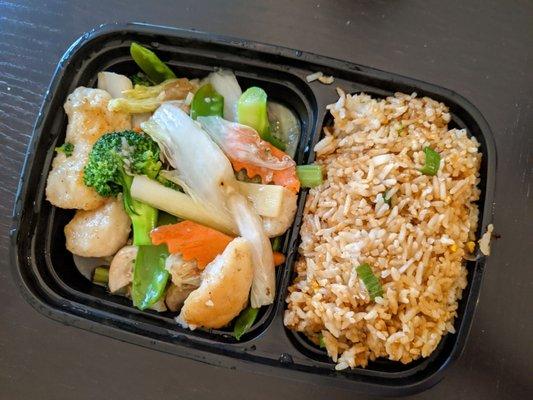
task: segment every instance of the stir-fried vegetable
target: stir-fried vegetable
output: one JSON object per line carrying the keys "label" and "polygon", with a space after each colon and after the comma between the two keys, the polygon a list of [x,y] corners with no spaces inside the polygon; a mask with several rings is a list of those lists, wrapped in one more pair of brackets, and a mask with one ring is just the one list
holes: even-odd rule
{"label": "stir-fried vegetable", "polygon": [[177,79],[169,79],[155,86],[137,85],[132,89],[122,91],[123,98],[115,98],[110,101],[108,105],[109,110],[117,112],[123,112],[135,114],[153,112],[161,104],[166,101],[175,100],[184,100],[188,94],[194,92],[196,87],[187,79],[182,78]]}
{"label": "stir-fried vegetable", "polygon": [[294,166],[294,161],[289,157],[283,153],[284,157],[278,158],[272,151],[272,146],[267,142],[261,139],[257,132],[251,127],[237,123],[233,123],[225,120],[219,117],[200,117],[198,120],[209,135],[231,159],[235,159],[242,162],[246,162],[255,166],[271,170],[283,170]]}
{"label": "stir-fried vegetable", "polygon": [[250,87],[240,96],[237,106],[238,123],[246,125],[256,130],[264,140],[264,135],[269,133],[270,129],[267,110],[267,95],[265,91],[258,87]]}
{"label": "stir-fried vegetable", "polygon": [[131,83],[133,83],[133,85],[150,86],[154,83],[142,72],[137,72],[137,73],[130,76]]}
{"label": "stir-fried vegetable", "polygon": [[191,221],[184,221],[176,224],[158,227],[151,232],[152,243],[156,245],[165,243],[168,247],[169,253],[180,253],[185,261],[189,261],[196,260],[199,268],[203,269],[210,262],[219,254],[221,254],[226,247],[234,238],[218,231]]}
{"label": "stir-fried vegetable", "polygon": [[97,86],[100,89],[106,90],[113,98],[118,98],[123,97],[123,93],[124,91],[132,89],[133,85],[130,79],[124,75],[118,74],[111,72],[106,71],[98,73]]}
{"label": "stir-fried vegetable", "polygon": [[[191,221],[184,221],[176,224],[168,224],[154,229],[151,233],[152,242],[154,245],[167,244],[170,254],[179,254],[184,261],[195,261],[198,268],[202,269],[217,257],[235,237],[227,235],[208,227],[196,223]],[[274,251],[273,256],[275,265],[279,265],[284,263],[286,257],[281,253]]]}
{"label": "stir-fried vegetable", "polygon": [[[283,234],[272,230],[271,225],[291,218],[286,198],[295,199],[300,186],[294,161],[282,151],[299,132],[298,119],[285,107],[273,103],[270,117],[266,91],[258,87],[251,87],[243,94],[233,72],[226,70],[215,71],[202,81],[180,78],[152,51],[135,42],[130,45],[130,54],[141,70],[130,77],[106,71],[98,73],[98,88],[107,91],[112,97],[106,108],[110,111],[132,114],[132,130],[105,134],[94,144],[83,172],[83,182],[104,197],[118,196],[123,199],[112,202],[118,205],[125,227],[123,247],[115,252],[110,268],[93,266],[87,277],[96,283],[130,293],[134,305],[140,309],[166,310],[164,296],[170,274],[174,288],[185,293],[181,302],[187,297],[184,307],[203,308],[211,317],[199,322],[193,318],[190,310],[180,316],[192,329],[196,326],[214,327],[225,326],[240,313],[234,325],[237,340],[251,328],[261,306],[272,303],[275,295],[275,266],[285,263],[285,256],[278,251],[281,247],[279,237],[271,244],[268,236]],[[214,289],[218,290],[217,307],[226,308],[224,299],[229,295],[234,303],[234,310],[213,309],[215,300],[210,301]],[[234,171],[239,171],[247,177],[253,176],[264,184],[237,181]],[[74,144],[67,143],[55,149],[69,157],[74,152]],[[240,295],[226,294],[226,287],[240,281]],[[133,226],[133,243],[126,241],[130,231],[129,222],[122,210],[121,200]],[[219,275],[226,269],[232,273],[220,288]],[[120,265],[124,278],[122,282],[114,279]],[[163,162],[170,164],[175,170],[161,172]],[[243,253],[247,258],[247,276],[243,268]],[[204,124],[210,129],[209,135],[200,127]],[[213,321],[225,313],[221,321]],[[248,300],[250,305],[242,311]]]}
{"label": "stir-fried vegetable", "polygon": [[[287,193],[287,189],[279,185],[265,185],[257,183],[245,182],[238,181],[237,184],[241,193],[247,197],[252,203],[255,210],[260,216],[267,217],[277,217],[282,210],[283,200]],[[170,171],[161,171],[157,179],[162,183],[161,179],[165,179],[168,181],[172,182],[177,186],[180,181],[178,172],[174,170]]]}
{"label": "stir-fried vegetable", "polygon": [[74,144],[67,142],[64,143],[64,144],[60,146],[55,148],[55,151],[64,153],[66,157],[68,157],[72,156],[74,149]]}
{"label": "stir-fried vegetable", "polygon": [[84,182],[87,186],[92,187],[103,197],[115,196],[122,191],[126,211],[132,220],[135,245],[143,245],[152,244],[148,233],[156,226],[158,210],[131,197],[130,190],[133,178],[130,174],[142,174],[152,178],[156,177],[161,167],[161,162],[159,158],[159,149],[156,143],[147,136],[130,131],[124,131],[104,135],[94,145],[89,155],[89,159],[84,171]]}
{"label": "stir-fried vegetable", "polygon": [[285,261],[286,260],[285,255],[281,253],[278,251],[274,251],[273,253],[274,265],[277,266],[282,265]]}
{"label": "stir-fried vegetable", "polygon": [[[292,165],[287,168],[279,170],[258,166],[254,163],[231,158],[231,162],[235,169],[245,169],[249,177],[260,176],[264,184],[272,182],[272,183],[283,186],[295,193],[298,193],[300,186],[300,182],[297,176],[295,165]],[[288,158],[286,154],[269,143],[267,153],[280,161],[289,160],[293,163],[292,159]]]}
{"label": "stir-fried vegetable", "polygon": [[296,167],[296,170],[301,186],[311,188],[321,185],[323,182],[323,173],[322,169],[320,165],[300,165]]}
{"label": "stir-fried vegetable", "polygon": [[238,123],[254,128],[262,139],[272,144],[276,147],[282,150],[285,150],[286,146],[284,142],[272,135],[270,131],[270,123],[268,118],[267,105],[267,95],[265,91],[258,87],[250,87],[240,96],[237,106]]}
{"label": "stir-fried vegetable", "polygon": [[140,309],[143,310],[153,305],[161,298],[164,293],[169,276],[168,272],[165,268],[165,262],[168,255],[168,251],[165,245],[156,246],[150,245],[143,245],[138,247],[138,251],[135,263],[131,294],[134,305]]}
{"label": "stir-fried vegetable", "polygon": [[209,74],[205,81],[207,83],[211,83],[215,91],[221,95],[224,99],[223,118],[229,121],[237,121],[237,103],[242,93],[242,91],[233,72],[228,70],[219,70]]}
{"label": "stir-fried vegetable", "polygon": [[160,211],[158,217],[157,227],[158,226],[171,225],[180,222],[178,218],[175,216],[166,212]]}
{"label": "stir-fried vegetable", "polygon": [[287,189],[279,185],[267,185],[252,183],[238,182],[238,186],[242,194],[246,196],[252,203],[257,213],[262,216],[267,217],[277,217],[282,212],[281,208],[283,202],[283,198]]}
{"label": "stir-fried vegetable", "polygon": [[149,86],[137,85],[132,89],[127,90],[123,92],[123,95],[128,98],[135,99],[141,99],[158,98],[163,101],[185,99],[189,92],[194,90],[195,87],[191,81],[185,78],[173,78],[154,86]]}
{"label": "stir-fried vegetable", "polygon": [[321,333],[320,335],[319,340],[319,346],[320,348],[324,349],[326,348],[325,339],[324,341],[324,337]]}
{"label": "stir-fried vegetable", "polygon": [[251,327],[255,321],[258,314],[259,308],[254,308],[249,306],[243,310],[239,315],[235,321],[233,333],[236,340],[240,340],[240,339]]}
{"label": "stir-fried vegetable", "polygon": [[131,196],[135,199],[183,219],[194,221],[203,225],[211,227],[225,233],[236,233],[237,229],[229,216],[226,218],[221,218],[212,211],[203,206],[200,202],[196,201],[188,195],[165,186],[156,181],[143,176],[134,176],[131,188]]}
{"label": "stir-fried vegetable", "polygon": [[282,246],[282,240],[281,236],[279,236],[272,239],[271,238],[273,252],[274,251],[280,251]]}
{"label": "stir-fried vegetable", "polygon": [[152,81],[157,84],[169,79],[175,78],[175,75],[171,69],[163,62],[159,58],[155,53],[148,49],[137,43],[133,42],[130,47],[130,53],[133,59],[139,67],[148,77]]}
{"label": "stir-fried vegetable", "polygon": [[382,193],[383,199],[384,202],[390,206],[392,201],[392,195],[390,195],[390,191],[386,191]]}
{"label": "stir-fried vegetable", "polygon": [[131,82],[132,80],[133,85],[151,86],[153,83],[143,72],[139,72],[135,74],[131,76],[130,77]]}
{"label": "stir-fried vegetable", "polygon": [[383,292],[382,287],[378,278],[373,272],[369,264],[365,263],[360,265],[356,268],[357,276],[361,279],[367,290],[370,296],[371,300],[373,300],[377,297],[383,297]]}
{"label": "stir-fried vegetable", "polygon": [[93,188],[103,197],[115,196],[123,190],[125,175],[129,173],[145,175],[152,178],[156,177],[162,165],[159,156],[159,147],[149,136],[130,131],[124,131],[105,134],[95,143],[89,155],[89,159],[84,171],[84,180],[86,185]]}
{"label": "stir-fried vegetable", "polygon": [[153,111],[161,104],[161,100],[157,98],[138,99],[130,98],[119,98],[113,99],[108,103],[108,108],[110,111],[127,113],[134,114],[148,113]]}
{"label": "stir-fried vegetable", "polygon": [[214,221],[220,221],[220,225],[226,227],[235,224],[226,205],[225,182],[234,181],[234,175],[229,162],[216,145],[212,142],[192,119],[176,105],[169,103],[164,103],[148,121],[142,124],[143,130],[149,134],[159,145],[169,163],[180,172],[179,184],[192,199],[208,212]]}
{"label": "stir-fried vegetable", "polygon": [[219,93],[215,91],[212,85],[208,83],[199,88],[195,94],[191,103],[190,114],[191,118],[195,119],[200,116],[223,116],[224,101],[223,97]]}
{"label": "stir-fried vegetable", "polygon": [[290,157],[294,158],[299,141],[301,130],[300,123],[294,112],[285,106],[275,102],[269,101],[267,106],[268,110],[268,117],[270,124],[271,135],[285,145],[285,149],[283,149]]}
{"label": "stir-fried vegetable", "polygon": [[238,171],[243,169],[247,171],[249,177],[260,176],[263,182],[281,185],[296,193],[300,190],[300,184],[296,174],[295,163],[289,156],[269,143],[261,139],[255,130],[247,126],[229,122],[219,117],[199,117],[198,120],[209,135],[220,147],[230,159],[234,169]]}
{"label": "stir-fried vegetable", "polygon": [[105,267],[96,267],[94,271],[92,281],[95,283],[103,285],[107,285],[109,280],[109,269]]}
{"label": "stir-fried vegetable", "polygon": [[[202,204],[216,219],[229,218],[236,226],[241,236],[248,240],[252,247],[254,274],[251,296],[251,303],[254,308],[273,302],[275,290],[275,277],[273,257],[270,243],[263,230],[261,220],[243,195],[239,191],[231,164],[222,151],[196,123],[178,107],[171,103],[164,103],[142,127],[160,146],[170,164],[180,172],[181,187],[196,201]],[[203,119],[219,117],[199,117]]]}
{"label": "stir-fried vegetable", "polygon": [[424,147],[425,159],[425,164],[420,170],[423,174],[432,176],[436,175],[440,166],[440,162],[441,158],[439,154],[434,150],[429,147]]}

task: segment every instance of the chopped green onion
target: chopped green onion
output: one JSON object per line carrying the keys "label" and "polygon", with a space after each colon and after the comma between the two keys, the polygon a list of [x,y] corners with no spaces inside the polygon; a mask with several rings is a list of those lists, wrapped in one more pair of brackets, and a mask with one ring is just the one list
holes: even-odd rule
{"label": "chopped green onion", "polygon": [[109,276],[109,269],[105,267],[98,267],[94,270],[92,282],[99,284],[106,285],[108,284]]}
{"label": "chopped green onion", "polygon": [[130,47],[130,53],[133,59],[139,67],[147,76],[150,80],[157,84],[158,84],[168,79],[176,78],[176,77],[172,70],[162,61],[159,58],[155,53],[148,49],[137,43],[133,42]]}
{"label": "chopped green onion", "polygon": [[441,157],[437,152],[429,147],[424,147],[425,159],[425,165],[419,170],[424,174],[433,176],[437,174],[440,164]]}
{"label": "chopped green onion", "polygon": [[275,251],[281,251],[282,244],[281,241],[281,236],[279,236],[272,239],[271,238],[272,246],[272,250]]}
{"label": "chopped green onion", "polygon": [[317,165],[301,165],[296,167],[296,171],[302,187],[306,187],[311,188],[321,185],[323,182],[323,175],[321,166]]}
{"label": "chopped green onion", "polygon": [[398,135],[403,136],[404,136],[405,131],[405,127],[402,125],[401,124],[400,129],[399,127],[397,131]]}
{"label": "chopped green onion", "polygon": [[382,287],[378,278],[373,272],[369,264],[365,263],[360,265],[356,268],[357,273],[359,277],[363,282],[366,288],[369,293],[371,299],[373,300],[377,297],[383,297],[383,292]]}
{"label": "chopped green onion", "polygon": [[55,150],[57,152],[61,152],[63,153],[68,157],[72,156],[74,149],[74,144],[67,142],[65,142],[62,146],[56,147]]}
{"label": "chopped green onion", "polygon": [[259,308],[253,308],[249,306],[243,310],[237,318],[235,322],[234,329],[234,337],[238,340],[249,330],[255,321],[259,310]]}
{"label": "chopped green onion", "polygon": [[200,116],[218,116],[222,117],[224,106],[224,98],[214,89],[212,85],[208,83],[200,87],[195,94],[191,103],[190,114],[191,118],[195,120]]}
{"label": "chopped green onion", "polygon": [[319,341],[319,347],[323,349],[327,347],[326,346],[324,338],[322,334],[320,334]]}
{"label": "chopped green onion", "polygon": [[391,204],[391,200],[392,196],[388,198],[387,199],[388,191],[384,191],[382,195],[384,202],[390,206]]}

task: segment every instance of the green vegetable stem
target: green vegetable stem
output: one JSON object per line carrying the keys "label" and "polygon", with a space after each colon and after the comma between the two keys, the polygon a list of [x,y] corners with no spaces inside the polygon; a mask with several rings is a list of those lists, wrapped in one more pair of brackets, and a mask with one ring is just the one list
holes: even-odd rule
{"label": "green vegetable stem", "polygon": [[151,306],[159,300],[164,293],[169,276],[168,272],[165,268],[165,261],[169,254],[166,245],[152,246],[154,245],[143,245],[138,247],[138,252],[135,262],[131,296],[135,307],[143,310]]}
{"label": "green vegetable stem", "polygon": [[322,167],[319,165],[300,165],[296,167],[296,171],[302,187],[312,188],[318,186],[323,183],[323,176]]}
{"label": "green vegetable stem", "polygon": [[238,340],[249,330],[255,321],[258,314],[259,308],[253,308],[250,306],[243,310],[237,318],[234,325],[234,337]]}
{"label": "green vegetable stem", "polygon": [[276,137],[271,134],[267,108],[267,95],[265,91],[258,87],[249,87],[240,97],[237,104],[237,112],[238,122],[241,124],[246,125],[255,129],[263,140],[267,141],[276,147],[282,150],[286,150],[286,144]]}
{"label": "green vegetable stem", "polygon": [[158,216],[158,209],[134,199],[131,195],[130,190],[133,181],[133,177],[123,172],[124,188],[123,196],[126,212],[132,221],[133,233],[133,244],[137,246],[151,244],[150,232],[157,226]]}
{"label": "green vegetable stem", "polygon": [[200,116],[223,116],[224,104],[224,99],[213,87],[210,83],[208,83],[200,87],[195,94],[191,103],[190,115],[192,119],[196,120]]}
{"label": "green vegetable stem", "polygon": [[133,42],[130,47],[130,54],[139,67],[147,76],[150,80],[157,84],[158,84],[168,79],[171,79],[176,77],[172,70],[163,62],[158,57],[155,53],[137,43]]}

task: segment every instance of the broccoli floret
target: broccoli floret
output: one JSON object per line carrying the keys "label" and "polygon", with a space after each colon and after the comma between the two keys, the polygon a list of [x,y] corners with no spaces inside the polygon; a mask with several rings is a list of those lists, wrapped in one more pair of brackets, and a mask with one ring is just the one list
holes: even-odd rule
{"label": "broccoli floret", "polygon": [[72,156],[74,150],[74,146],[72,143],[66,142],[61,146],[55,148],[56,153],[57,152],[61,152],[63,153],[68,157]]}
{"label": "broccoli floret", "polygon": [[162,165],[159,158],[160,154],[159,147],[149,136],[131,131],[122,131],[103,135],[94,145],[89,155],[89,159],[84,171],[84,182],[86,186],[92,187],[101,195],[105,197],[117,196],[119,193],[123,193],[123,197],[125,209],[132,221],[135,245],[147,245],[151,244],[149,233],[156,226],[158,210],[131,197],[130,190],[134,175],[145,175],[152,179],[156,178]]}
{"label": "broccoli floret", "polygon": [[161,167],[161,162],[159,158],[159,147],[149,136],[131,131],[122,131],[103,135],[94,145],[90,153],[88,162],[84,171],[84,181],[86,185],[92,187],[101,195],[105,197],[115,196],[123,190],[124,172],[136,175],[146,175],[152,179],[156,177]]}

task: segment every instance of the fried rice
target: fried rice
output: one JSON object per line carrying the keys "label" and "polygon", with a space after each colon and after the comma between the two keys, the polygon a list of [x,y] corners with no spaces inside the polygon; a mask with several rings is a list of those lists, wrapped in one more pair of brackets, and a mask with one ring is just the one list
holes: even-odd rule
{"label": "fried rice", "polygon": [[[323,166],[326,178],[323,184],[310,190],[305,205],[298,259],[295,264],[296,277],[289,288],[284,323],[290,329],[304,333],[315,344],[323,343],[337,370],[367,365],[369,361],[382,357],[405,363],[431,354],[445,334],[454,333],[454,319],[457,315],[458,301],[467,283],[467,272],[463,260],[472,250],[478,215],[477,204],[480,160],[479,143],[463,129],[449,129],[450,114],[446,106],[429,98],[398,93],[385,99],[375,99],[365,94],[347,95],[339,89],[339,100],[328,107],[334,118],[333,127],[324,127],[324,137],[315,145],[316,163]],[[383,296],[372,300],[356,270],[362,263],[368,263],[382,284]],[[425,161],[424,149],[427,145],[441,156],[439,171],[435,176],[420,173]]]}

